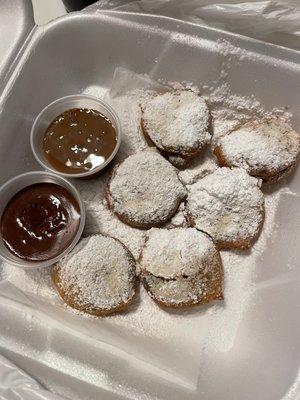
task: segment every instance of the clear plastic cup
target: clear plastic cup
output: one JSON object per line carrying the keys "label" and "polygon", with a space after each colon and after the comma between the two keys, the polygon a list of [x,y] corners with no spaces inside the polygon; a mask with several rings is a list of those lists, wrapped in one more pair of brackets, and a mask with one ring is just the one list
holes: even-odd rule
{"label": "clear plastic cup", "polygon": [[0,257],[5,261],[22,268],[29,268],[46,267],[56,263],[59,259],[71,251],[81,237],[85,223],[85,210],[83,202],[76,188],[67,180],[53,173],[40,171],[34,171],[19,175],[5,183],[0,189],[0,221],[7,204],[13,196],[26,187],[39,183],[52,183],[60,185],[69,191],[75,197],[80,209],[80,221],[77,233],[68,247],[57,256],[51,259],[43,261],[26,261],[16,256],[7,249],[0,234]]}
{"label": "clear plastic cup", "polygon": [[[108,165],[114,158],[121,144],[121,127],[119,119],[116,113],[109,104],[104,101],[89,95],[80,94],[76,95],[66,96],[56,100],[45,107],[36,118],[32,126],[30,138],[31,148],[34,155],[39,164],[44,168],[65,177],[72,178],[79,178],[92,177],[96,175]],[[80,173],[66,173],[56,170],[47,160],[44,154],[42,146],[44,135],[47,128],[56,117],[62,113],[73,108],[86,108],[98,111],[109,119],[115,127],[117,135],[117,143],[113,152],[107,160],[101,165],[91,170]]]}

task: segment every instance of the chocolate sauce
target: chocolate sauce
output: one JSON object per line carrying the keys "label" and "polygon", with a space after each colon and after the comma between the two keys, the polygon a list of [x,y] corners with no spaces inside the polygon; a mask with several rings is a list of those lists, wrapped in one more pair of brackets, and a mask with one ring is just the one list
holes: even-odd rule
{"label": "chocolate sauce", "polygon": [[56,170],[66,173],[83,173],[102,165],[113,152],[117,144],[117,135],[115,127],[110,120],[99,112],[95,110],[81,108],[77,109],[71,109],[64,112],[54,119],[47,129],[44,136],[43,143],[43,149],[47,160]]}
{"label": "chocolate sauce", "polygon": [[80,220],[80,209],[78,203],[71,193],[63,187],[56,184],[48,183],[39,183],[27,187],[16,194],[8,203],[2,215],[1,222],[1,234],[4,242],[8,249],[15,255],[22,259],[30,261],[44,261],[55,257],[63,252],[70,244],[78,231]]}

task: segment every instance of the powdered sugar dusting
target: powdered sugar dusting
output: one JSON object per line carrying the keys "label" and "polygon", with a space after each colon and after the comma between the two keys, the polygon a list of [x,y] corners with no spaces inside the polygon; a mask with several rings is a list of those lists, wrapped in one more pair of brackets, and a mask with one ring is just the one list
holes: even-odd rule
{"label": "powdered sugar dusting", "polygon": [[275,220],[278,204],[280,200],[281,191],[265,197],[265,218],[263,230],[260,236],[251,249],[251,254],[245,255],[238,251],[221,251],[222,260],[224,268],[224,280],[226,307],[216,305],[210,308],[208,312],[212,317],[211,321],[209,338],[206,349],[208,353],[218,350],[222,352],[228,352],[234,344],[234,339],[242,318],[247,312],[248,305],[255,291],[255,286],[252,281],[255,270],[257,270],[257,265],[267,247],[268,241],[275,228]]}
{"label": "powdered sugar dusting", "polygon": [[118,115],[121,121],[122,131],[122,144],[117,155],[117,162],[123,161],[128,156],[138,151],[147,149],[148,147],[141,129],[141,112],[140,103],[151,97],[151,91],[144,91],[137,89],[125,95],[114,98],[109,98],[109,101],[114,108],[118,111]]}
{"label": "powdered sugar dusting", "polygon": [[293,116],[283,107],[276,107],[268,111],[265,108],[253,93],[247,96],[239,95],[232,91],[229,81],[229,75],[232,74],[232,66],[239,63],[243,63],[248,59],[253,60],[254,54],[249,51],[236,46],[225,39],[221,39],[217,41],[218,53],[222,56],[221,61],[221,69],[217,80],[210,86],[203,84],[200,89],[201,95],[207,100],[213,118],[212,122],[213,130],[212,145],[215,146],[218,139],[226,134],[237,126],[255,118],[262,118],[266,117],[279,116],[288,121]]}
{"label": "powdered sugar dusting", "polygon": [[[218,253],[211,240],[202,233],[198,238],[199,244],[197,258],[198,264],[194,258],[193,268],[185,268],[188,266],[184,261],[184,256],[182,256],[182,261],[178,269],[178,273],[181,272],[181,275],[171,277],[173,278],[158,277],[149,272],[142,270],[142,279],[146,289],[152,298],[162,304],[169,307],[177,307],[186,305],[201,304],[222,298],[222,270],[221,261]],[[168,266],[168,262],[162,255],[161,260],[163,273],[167,276],[171,276]],[[158,268],[154,268],[153,272],[157,272]],[[201,255],[200,247],[204,251]],[[181,246],[182,253],[184,246]],[[156,258],[158,262],[159,256]],[[173,229],[171,233],[173,236]]]}
{"label": "powdered sugar dusting", "polygon": [[166,156],[169,161],[170,162],[177,168],[183,169],[181,168],[183,168],[189,163],[190,159],[191,158],[185,158],[178,155],[171,154]]}
{"label": "powdered sugar dusting", "polygon": [[135,265],[131,256],[121,243],[112,238],[101,235],[96,235],[83,239],[74,249],[74,250],[61,260],[56,268],[58,272],[59,280],[59,285],[67,296],[71,296],[79,306],[83,306],[87,311],[90,309],[111,310],[117,307],[121,304],[126,303],[132,298],[135,292],[134,288],[135,280]]}
{"label": "powdered sugar dusting", "polygon": [[139,152],[129,157],[115,169],[109,185],[109,193],[110,203],[114,211],[128,222],[133,224],[146,225],[156,225],[167,221],[169,217],[175,213],[186,192],[184,187],[179,180],[175,168],[159,154],[152,149],[147,151]]}
{"label": "powdered sugar dusting", "polygon": [[199,303],[199,298],[205,295],[206,287],[206,282],[201,274],[196,274],[185,278],[179,277],[173,280],[165,280],[161,278],[150,275],[145,276],[144,279],[149,288],[149,292],[152,297],[157,300],[165,304],[176,306],[183,304],[195,304]]}
{"label": "powdered sugar dusting", "polygon": [[210,257],[216,253],[215,246],[209,237],[193,228],[175,228],[170,230],[153,228],[148,232],[146,245],[142,253],[141,268],[146,271],[157,277],[161,277],[167,279],[171,279],[182,276],[189,276],[198,273],[199,271],[204,272],[209,267]]}
{"label": "powdered sugar dusting", "polygon": [[120,240],[130,251],[133,255],[135,259],[138,259],[140,252],[145,240],[145,233],[143,230],[135,229],[124,223],[109,209],[105,203],[105,201],[101,202],[98,201],[98,204],[89,204],[86,209],[86,224],[84,232],[84,236],[88,236],[100,233],[112,236]]}
{"label": "powdered sugar dusting", "polygon": [[176,213],[171,219],[171,220],[167,222],[164,226],[164,228],[184,227],[186,227],[189,225],[188,224],[185,213],[185,205],[184,201],[183,201],[178,208],[177,212]]}
{"label": "powdered sugar dusting", "polygon": [[40,298],[51,299],[56,297],[52,287],[51,274],[51,267],[44,268],[38,269],[27,270],[11,265],[8,263],[3,263],[2,266],[3,272],[2,279],[8,281],[26,293],[31,293],[35,296],[39,296]]}
{"label": "powdered sugar dusting", "polygon": [[191,161],[187,167],[179,172],[179,179],[186,185],[190,185],[196,182],[196,181],[213,172],[218,168],[218,164],[212,154],[207,150],[204,154],[200,156],[195,158]]}
{"label": "powdered sugar dusting", "polygon": [[300,135],[293,130],[284,120],[278,118],[274,118],[261,122],[253,122],[243,125],[219,140],[218,146],[222,156],[230,166],[234,166],[241,167],[247,170],[250,174],[260,176],[262,173],[264,176],[273,175],[289,167],[295,163],[300,149]]}
{"label": "powdered sugar dusting", "polygon": [[205,101],[197,94],[190,91],[179,91],[169,92],[155,96],[142,104],[143,112],[142,116],[144,128],[150,138],[159,149],[184,155],[188,155],[199,150],[210,141],[211,134],[208,131],[209,112]]}
{"label": "powdered sugar dusting", "polygon": [[262,193],[258,187],[258,183],[257,179],[251,177],[242,169],[219,168],[213,173],[205,177],[189,187],[189,192],[187,202],[187,206],[191,221],[199,229],[207,233],[218,243],[223,246],[229,245],[233,245],[238,242],[247,242],[256,236],[260,228],[263,221],[264,206],[264,198]]}
{"label": "powdered sugar dusting", "polygon": [[221,138],[237,127],[242,123],[249,120],[242,114],[238,114],[234,113],[234,115],[225,109],[220,109],[212,111],[213,119],[212,126],[213,130],[212,147],[213,149],[217,144],[219,139]]}

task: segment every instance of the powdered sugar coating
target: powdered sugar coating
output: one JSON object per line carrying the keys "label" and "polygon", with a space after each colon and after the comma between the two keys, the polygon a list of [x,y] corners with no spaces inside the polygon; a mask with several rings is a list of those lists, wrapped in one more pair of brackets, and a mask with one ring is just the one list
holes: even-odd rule
{"label": "powdered sugar coating", "polygon": [[208,276],[198,274],[186,277],[180,277],[173,280],[167,280],[151,275],[143,276],[143,283],[146,289],[152,298],[160,304],[168,307],[172,307],[176,308],[181,307],[189,307],[193,305],[197,305],[204,304],[210,301],[223,299],[222,292],[222,277],[220,264],[215,264],[212,269],[213,273]]}
{"label": "powdered sugar coating", "polygon": [[64,300],[72,307],[91,314],[106,314],[114,311],[130,302],[135,294],[135,288],[136,272],[134,259],[128,250],[116,239],[98,234],[84,239],[65,257],[57,265],[54,270],[57,277],[57,287]]}
{"label": "powdered sugar coating", "polygon": [[179,178],[184,185],[190,185],[196,182],[196,181],[213,172],[219,167],[214,157],[207,151],[199,157],[195,157],[188,166],[188,167],[184,169],[179,172]]}
{"label": "powdered sugar coating", "polygon": [[[169,231],[161,230],[152,230],[148,243],[149,247],[144,249],[142,263],[142,270],[141,275],[144,286],[150,296],[159,304],[168,307],[184,307],[203,304],[218,299],[223,299],[222,290],[222,265],[220,256],[212,240],[204,233],[192,228],[185,229],[181,228]],[[155,254],[155,248],[157,245],[157,254]]]}
{"label": "powdered sugar coating", "polygon": [[176,169],[156,151],[151,150],[142,151],[130,156],[119,165],[115,169],[108,186],[108,199],[110,206],[115,213],[125,222],[133,226],[144,228],[162,224],[174,215],[181,201],[186,196],[186,190],[178,178]]}
{"label": "powdered sugar coating", "polygon": [[187,227],[188,227],[188,224],[185,213],[185,207],[184,200],[179,206],[177,211],[173,217],[164,225],[163,224],[163,228],[168,229],[182,227],[180,228]]}
{"label": "powdered sugar coating", "polygon": [[191,223],[197,228],[209,234],[220,248],[229,248],[234,247],[241,248],[245,248],[249,247],[252,241],[257,235],[263,222],[264,210],[264,198],[262,193],[258,186],[258,180],[248,175],[244,169],[237,168],[231,169],[223,167],[208,175],[189,187],[189,192],[187,200],[187,210]]}
{"label": "powdered sugar coating", "polygon": [[163,94],[159,94],[143,104],[143,111],[142,120],[144,129],[146,133],[156,146],[161,150],[181,155],[190,155],[202,149],[210,140],[212,135],[208,132],[209,116],[209,111],[204,99],[194,92],[185,90],[177,90],[179,91],[169,92]]}
{"label": "powdered sugar coating", "polygon": [[146,271],[157,277],[168,279],[173,279],[178,277],[194,275],[200,272],[204,272],[209,266],[211,258],[217,251],[210,237],[194,228],[175,228],[170,230],[164,229],[152,228],[148,233],[148,239],[142,252],[141,265],[142,270]]}
{"label": "powdered sugar coating", "polygon": [[288,123],[279,118],[273,118],[262,122],[249,122],[237,128],[220,139],[215,152],[222,164],[224,165],[241,167],[247,170],[250,174],[267,180],[282,171],[290,167],[295,163],[300,150],[300,135],[292,129]]}
{"label": "powdered sugar coating", "polygon": [[185,158],[178,155],[171,154],[169,153],[170,154],[165,154],[165,155],[169,162],[175,166],[177,168],[182,169],[190,162],[191,158],[192,157],[185,157]]}

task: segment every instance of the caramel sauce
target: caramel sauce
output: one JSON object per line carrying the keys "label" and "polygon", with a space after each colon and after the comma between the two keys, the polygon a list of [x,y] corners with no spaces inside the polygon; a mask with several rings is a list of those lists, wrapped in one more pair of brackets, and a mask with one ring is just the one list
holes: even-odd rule
{"label": "caramel sauce", "polygon": [[109,119],[96,110],[81,108],[74,108],[66,111],[56,117],[46,130],[43,140],[43,148],[45,156],[48,162],[58,171],[66,173],[83,173],[101,166],[112,154],[117,144],[117,135],[115,127]]}

